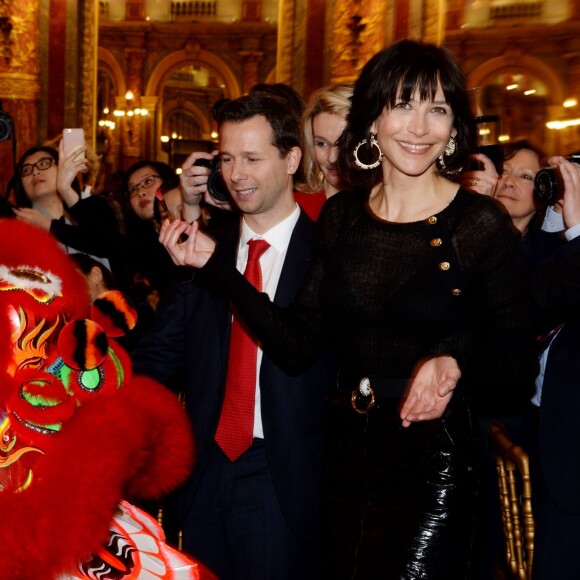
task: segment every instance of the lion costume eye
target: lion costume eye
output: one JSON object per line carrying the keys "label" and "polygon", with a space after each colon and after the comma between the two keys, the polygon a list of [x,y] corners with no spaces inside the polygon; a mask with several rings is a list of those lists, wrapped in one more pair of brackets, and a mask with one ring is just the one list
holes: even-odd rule
{"label": "lion costume eye", "polygon": [[56,297],[62,295],[62,282],[60,278],[52,273],[22,265],[17,267],[9,267],[5,265],[0,265],[0,291],[13,291],[20,290],[26,292],[37,301],[45,304],[49,303]]}

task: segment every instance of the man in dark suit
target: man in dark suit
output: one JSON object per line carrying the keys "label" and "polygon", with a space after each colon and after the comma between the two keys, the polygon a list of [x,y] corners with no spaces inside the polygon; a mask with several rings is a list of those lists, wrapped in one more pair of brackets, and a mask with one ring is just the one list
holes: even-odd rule
{"label": "man in dark suit", "polygon": [[[193,474],[177,500],[182,519],[184,548],[214,570],[221,579],[256,579],[315,578],[322,458],[324,396],[332,368],[323,357],[301,376],[290,376],[281,371],[261,349],[239,356],[245,347],[238,340],[238,334],[248,332],[239,324],[228,300],[204,283],[203,274],[196,272],[191,282],[180,284],[159,312],[154,328],[133,353],[135,370],[165,381],[180,364],[186,364],[185,403],[190,415],[197,442],[197,463]],[[258,92],[227,103],[220,112],[220,154],[222,175],[241,216],[241,225],[215,233],[216,242],[228,248],[240,272],[249,272],[253,240],[265,245],[258,260],[261,273],[261,289],[282,306],[290,305],[308,267],[313,224],[294,202],[292,181],[301,157],[299,129],[283,102]],[[248,437],[240,437],[246,427],[225,422],[242,420],[241,388],[235,380],[250,373],[252,419]],[[254,376],[246,367],[249,359],[255,365]],[[236,438],[233,452],[227,439]]]}
{"label": "man in dark suit", "polygon": [[533,575],[534,580],[549,580],[557,578],[580,578],[580,324],[580,167],[561,158],[552,158],[551,162],[557,165],[565,186],[562,207],[566,241],[554,256],[537,267],[534,272],[534,299],[549,323],[546,328],[550,329],[542,343],[547,346],[540,359],[540,373],[536,382],[537,392],[532,402],[539,407],[534,416],[532,432],[535,436],[529,444],[534,500],[533,505],[536,530]]}

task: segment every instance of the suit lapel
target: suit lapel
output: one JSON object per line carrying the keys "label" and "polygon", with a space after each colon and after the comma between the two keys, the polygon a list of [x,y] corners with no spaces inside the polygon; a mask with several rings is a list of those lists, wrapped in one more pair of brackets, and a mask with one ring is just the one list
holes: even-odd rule
{"label": "suit lapel", "polygon": [[274,302],[279,305],[286,306],[292,303],[302,282],[310,261],[310,255],[313,230],[314,226],[311,220],[307,217],[305,213],[301,210],[300,216],[292,233],[286,256],[274,298]]}

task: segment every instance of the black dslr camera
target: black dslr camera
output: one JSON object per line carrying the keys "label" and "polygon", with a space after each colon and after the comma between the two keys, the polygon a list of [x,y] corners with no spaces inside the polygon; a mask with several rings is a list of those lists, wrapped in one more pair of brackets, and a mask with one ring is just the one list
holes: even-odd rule
{"label": "black dslr camera", "polygon": [[6,112],[1,110],[1,103],[0,105],[0,142],[6,141],[11,138],[13,131],[13,122],[11,116]]}
{"label": "black dslr camera", "polygon": [[208,177],[207,186],[207,190],[213,199],[218,202],[229,202],[230,198],[228,190],[221,174],[220,163],[219,157],[217,155],[211,160],[203,158],[197,159],[193,164],[197,166],[201,166],[209,168],[211,172]]}
{"label": "black dslr camera", "polygon": [[[557,167],[547,167],[539,170],[535,176],[534,185],[534,195],[537,201],[544,204],[552,205],[562,198],[564,193],[564,185],[559,171]],[[567,160],[580,165],[580,153],[569,156]]]}

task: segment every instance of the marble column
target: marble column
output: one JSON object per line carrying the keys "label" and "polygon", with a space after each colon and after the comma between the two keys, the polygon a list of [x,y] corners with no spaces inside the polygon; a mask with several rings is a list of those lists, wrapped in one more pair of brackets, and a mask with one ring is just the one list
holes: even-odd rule
{"label": "marble column", "polygon": [[[142,127],[143,121],[141,115],[125,115],[121,120],[120,126],[121,132],[122,156],[122,165],[125,169],[133,163],[139,160],[143,157]],[[143,65],[146,55],[146,50],[142,48],[128,48],[124,50],[127,63],[127,87],[133,92],[133,99],[124,103],[125,108],[129,110],[140,106],[143,83]]]}
{"label": "marble column", "polygon": [[4,28],[0,34],[0,99],[3,110],[12,118],[12,130],[10,138],[0,143],[0,166],[4,168],[0,173],[0,194],[4,193],[15,163],[12,136],[17,138],[16,158],[28,148],[36,144],[38,135],[38,111],[40,95],[40,43],[38,22],[39,18],[39,2],[35,0],[24,2],[1,3],[0,12]]}
{"label": "marble column", "polygon": [[249,92],[251,87],[258,83],[259,77],[259,64],[263,58],[263,52],[259,51],[240,51],[238,53],[242,59],[243,69],[243,85],[242,90],[244,94]]}
{"label": "marble column", "polygon": [[277,80],[291,85],[306,97],[315,89],[326,84],[353,81],[369,58],[391,41],[390,22],[388,27],[387,16],[393,9],[393,0],[367,0],[363,3],[358,0],[337,0],[331,3],[318,0],[281,0],[278,39]]}
{"label": "marble column", "polygon": [[80,105],[80,113],[81,125],[84,129],[86,141],[91,147],[96,148],[97,91],[98,13],[98,0],[85,0],[83,10],[83,23],[84,23],[82,40],[81,73],[81,91],[82,97]]}

